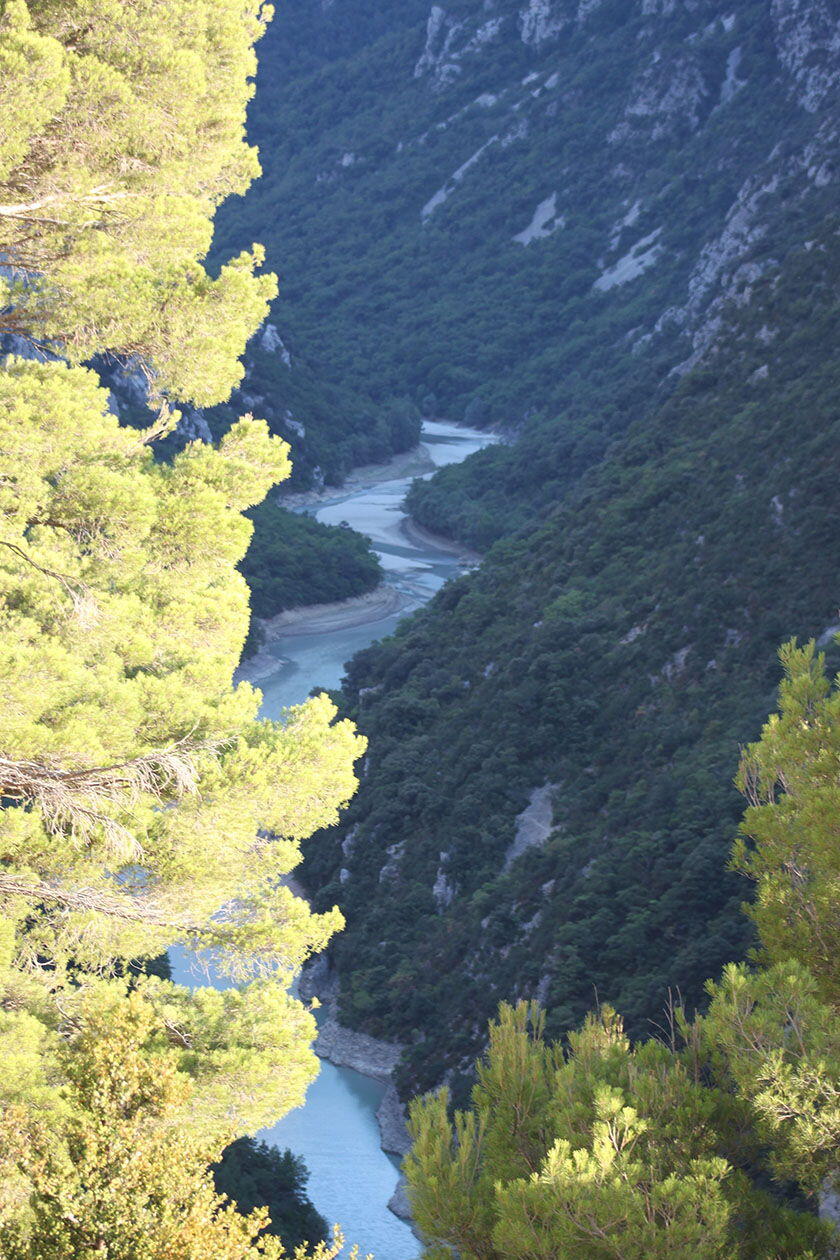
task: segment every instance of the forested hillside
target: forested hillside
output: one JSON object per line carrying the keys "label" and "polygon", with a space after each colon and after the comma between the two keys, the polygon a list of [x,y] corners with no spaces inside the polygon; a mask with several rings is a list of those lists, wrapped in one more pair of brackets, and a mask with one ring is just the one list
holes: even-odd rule
{"label": "forested hillside", "polygon": [[251,124],[262,143],[264,178],[223,212],[219,239],[229,248],[259,219],[282,286],[274,317],[292,354],[305,347],[325,376],[381,402],[405,393],[420,409],[502,426],[510,440],[415,486],[409,502],[419,522],[489,550],[480,572],[453,584],[394,637],[351,662],[343,702],[371,739],[364,786],[343,828],[323,835],[307,858],[307,877],[324,905],[339,897],[350,926],[334,949],[347,1021],[409,1042],[403,1085],[429,1087],[448,1069],[467,1071],[498,998],[536,994],[546,1005],[552,1035],[577,1024],[597,993],[622,1009],[634,1034],[659,1014],[669,985],[698,1001],[707,976],[749,947],[749,929],[735,911],[747,892],[737,876],[721,874],[739,805],[730,782],[739,744],[755,735],[777,683],[776,647],[790,634],[824,636],[837,620],[836,176],[840,39],[835,8],[821,0],[560,3],[541,0],[382,8],[295,0],[270,34]]}
{"label": "forested hillside", "polygon": [[[554,1035],[578,1024],[597,995],[622,1011],[634,1036],[659,1015],[670,986],[695,1003],[707,976],[746,951],[751,939],[737,908],[748,892],[742,880],[723,871],[740,806],[731,781],[739,746],[757,733],[778,681],[777,646],[790,634],[830,642],[838,621],[840,379],[836,359],[826,352],[838,338],[837,239],[833,235],[792,256],[777,283],[767,279],[746,309],[734,310],[721,351],[685,377],[663,408],[635,424],[609,457],[579,480],[543,522],[495,545],[478,571],[452,584],[393,636],[350,662],[343,704],[371,739],[362,789],[340,831],[324,833],[306,861],[306,876],[327,905],[339,895],[349,924],[335,948],[346,1020],[409,1042],[405,1084],[428,1088],[447,1067],[465,1066],[500,997],[539,996]],[[541,805],[550,802],[544,832],[521,829]],[[539,840],[517,858],[517,836]]]}
{"label": "forested hillside", "polygon": [[[350,390],[373,408],[366,424],[387,440],[382,410],[406,395],[425,411],[536,432],[542,458],[536,469],[530,448],[511,470],[497,451],[484,459],[505,467],[493,499],[471,512],[461,531],[485,546],[518,506],[517,481],[526,480],[528,502],[552,500],[557,476],[578,475],[668,385],[667,370],[693,357],[712,337],[719,300],[746,293],[835,201],[837,13],[827,0],[746,0],[734,7],[719,0],[539,0],[371,5],[357,0],[287,0],[265,40],[249,129],[260,146],[263,175],[243,200],[234,198],[221,210],[217,240],[223,252],[259,236],[281,281],[273,316],[292,366],[255,361],[245,392],[275,400],[304,381],[308,363],[316,364],[319,390]],[[352,408],[335,408],[327,431],[300,394],[289,405],[306,436],[286,428],[298,466],[311,468],[310,440],[322,470],[332,477],[346,463]],[[438,506],[427,518],[459,525],[465,509]]]}

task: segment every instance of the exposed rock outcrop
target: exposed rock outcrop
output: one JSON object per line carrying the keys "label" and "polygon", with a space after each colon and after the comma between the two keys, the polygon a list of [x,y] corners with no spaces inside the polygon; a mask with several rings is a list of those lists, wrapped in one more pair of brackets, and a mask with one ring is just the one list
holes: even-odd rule
{"label": "exposed rock outcrop", "polygon": [[517,817],[515,837],[505,854],[504,869],[507,870],[528,848],[544,844],[551,833],[553,822],[552,795],[559,785],[547,783],[532,790],[528,805]]}
{"label": "exposed rock outcrop", "polygon": [[833,16],[825,0],[772,0],[771,9],[779,61],[794,81],[797,100],[807,112],[815,112],[840,84],[840,20]]}

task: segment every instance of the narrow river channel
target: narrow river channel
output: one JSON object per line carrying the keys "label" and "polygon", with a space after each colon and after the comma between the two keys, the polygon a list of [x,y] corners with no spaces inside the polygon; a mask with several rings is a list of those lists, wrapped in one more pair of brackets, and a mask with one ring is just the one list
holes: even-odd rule
{"label": "narrow river channel", "polygon": [[[413,531],[407,531],[402,503],[412,478],[405,476],[317,499],[308,509],[320,520],[334,525],[344,522],[370,537],[384,567],[386,584],[395,594],[386,613],[374,603],[369,621],[354,617],[353,624],[341,626],[333,618],[319,626],[317,618],[289,629],[266,646],[255,683],[263,692],[263,715],[278,718],[283,708],[304,700],[313,688],[338,686],[347,660],[357,651],[392,632],[400,618],[429,600],[445,581],[463,568],[463,556]],[[257,1137],[281,1148],[288,1147],[303,1157],[310,1171],[309,1194],[328,1223],[340,1222],[348,1242],[358,1242],[362,1256],[371,1251],[377,1260],[416,1260],[420,1247],[409,1227],[386,1208],[398,1180],[397,1163],[381,1150],[376,1111],[385,1087],[357,1072],[322,1061],[320,1074],[308,1092],[306,1104]],[[491,434],[436,420],[424,424],[420,445],[430,467],[437,468],[460,461],[495,440]],[[207,983],[191,972],[189,956],[172,950],[173,979],[184,984]]]}

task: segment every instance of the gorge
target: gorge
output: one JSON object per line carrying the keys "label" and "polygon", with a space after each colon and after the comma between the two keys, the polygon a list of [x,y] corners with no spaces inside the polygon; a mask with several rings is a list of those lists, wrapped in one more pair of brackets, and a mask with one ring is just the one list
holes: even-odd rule
{"label": "gorge", "polygon": [[323,1216],[380,1260],[771,1260],[836,1260],[840,1246],[840,917],[840,0],[284,0],[277,10],[260,0],[0,0],[0,518],[0,649],[4,694],[0,754],[0,1260],[284,1260],[339,1260]]}
{"label": "gorge", "polygon": [[[392,633],[402,616],[423,605],[449,576],[463,570],[463,549],[440,546],[406,531],[407,519],[401,507],[412,477],[391,478],[388,465],[365,476],[365,486],[338,494],[323,493],[306,508],[327,523],[344,522],[371,538],[385,570],[384,590],[365,609],[365,600],[289,614],[281,633],[274,629],[256,664],[246,662],[239,674],[263,690],[263,714],[278,719],[285,707],[302,702],[313,688],[335,688],[343,676],[346,659],[379,637]],[[309,1194],[328,1222],[340,1222],[348,1239],[382,1260],[413,1260],[420,1252],[410,1229],[386,1207],[397,1186],[396,1164],[381,1149],[376,1115],[385,1086],[351,1069],[323,1061],[318,1079],[310,1088],[305,1106],[256,1136],[302,1155],[310,1171]],[[454,464],[496,440],[491,434],[439,421],[424,423],[417,465],[436,469]],[[192,971],[188,954],[171,950],[172,979],[183,984],[207,983],[203,971]]]}

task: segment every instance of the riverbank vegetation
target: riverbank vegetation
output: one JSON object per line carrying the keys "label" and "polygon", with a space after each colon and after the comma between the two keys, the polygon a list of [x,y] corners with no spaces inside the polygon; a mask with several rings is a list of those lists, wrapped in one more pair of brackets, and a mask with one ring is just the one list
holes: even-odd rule
{"label": "riverbank vegetation", "polygon": [[282,1151],[250,1137],[243,1137],[228,1146],[212,1171],[216,1191],[233,1201],[240,1212],[247,1216],[259,1208],[266,1208],[269,1218],[265,1233],[281,1240],[287,1251],[291,1253],[299,1247],[310,1247],[326,1241],[328,1232],[326,1221],[316,1210],[306,1192],[308,1172],[302,1159],[288,1150]]}
{"label": "riverbank vegetation", "polygon": [[[703,1004],[705,979],[748,952],[753,936],[741,913],[744,882],[723,867],[739,804],[730,776],[739,748],[756,735],[777,683],[776,645],[788,635],[822,638],[836,667],[831,627],[837,624],[838,367],[828,348],[838,338],[837,239],[828,229],[814,248],[798,251],[778,276],[756,290],[751,305],[729,311],[725,343],[711,362],[684,376],[654,419],[643,417],[605,460],[570,487],[546,518],[495,543],[477,572],[454,581],[391,637],[355,656],[340,701],[370,738],[363,788],[337,831],[321,833],[307,852],[304,878],[327,906],[339,893],[349,924],[331,952],[342,980],[341,1011],[345,1022],[408,1043],[401,1079],[404,1093],[435,1086],[445,1072],[462,1103],[485,1028],[501,998],[539,995],[553,1039],[580,1025],[596,993],[620,1011],[633,1038],[645,1035],[671,987],[690,1009]],[[549,836],[509,862],[523,810],[544,785],[551,799]],[[772,368],[763,340],[765,328],[773,329]]]}
{"label": "riverbank vegetation", "polygon": [[259,618],[269,618],[288,608],[344,600],[373,590],[382,580],[381,565],[368,540],[355,530],[324,524],[307,515],[294,513],[282,507],[280,503],[268,499],[248,512],[255,531],[239,568],[249,586],[252,615]]}
{"label": "riverbank vegetation", "polygon": [[[337,911],[314,915],[280,880],[300,859],[300,840],[334,820],[356,787],[353,767],[365,744],[324,696],[299,706],[280,723],[259,718],[260,693],[231,681],[248,625],[248,588],[237,570],[253,532],[245,513],[288,473],[288,448],[250,415],[237,420],[217,446],[193,443],[168,461],[155,460],[150,444],[174,425],[177,399],[208,405],[225,399],[242,374],[240,358],[275,289],[274,277],[259,274],[260,250],[236,256],[212,277],[203,267],[218,201],[254,178],[258,162],[244,135],[244,112],[267,11],[227,0],[63,6],[10,0],[0,8],[4,132],[0,144],[0,329],[20,352],[0,365],[1,656],[4,676],[0,828],[0,1255],[16,1260],[108,1255],[113,1260],[281,1257],[282,1245],[263,1233],[267,1214],[240,1215],[215,1192],[209,1167],[232,1139],[269,1123],[300,1102],[317,1069],[314,1018],[288,989],[303,960],[323,946],[342,921]],[[147,432],[120,426],[95,373],[79,364],[102,353],[144,363],[157,413]],[[206,955],[234,987],[185,989],[130,960],[157,956],[176,942]]]}

